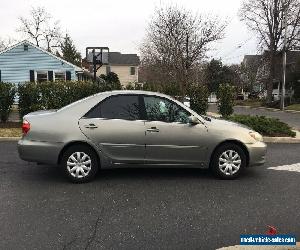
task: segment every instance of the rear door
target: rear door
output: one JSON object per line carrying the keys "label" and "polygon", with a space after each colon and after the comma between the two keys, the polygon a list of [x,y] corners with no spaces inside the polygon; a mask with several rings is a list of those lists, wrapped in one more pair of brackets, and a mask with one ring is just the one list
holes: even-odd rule
{"label": "rear door", "polygon": [[84,134],[94,142],[100,148],[103,153],[117,163],[143,163],[145,155],[145,123],[139,118],[141,117],[139,95],[123,95],[116,95],[108,97],[97,105],[86,114],[79,122],[80,127]]}
{"label": "rear door", "polygon": [[146,117],[147,121],[145,122],[146,130],[146,162],[152,164],[184,164],[197,165],[205,161],[206,147],[208,140],[208,133],[206,127],[202,124],[193,125],[189,123],[189,119],[190,113],[178,104],[166,98],[157,96],[149,96],[145,95],[143,99],[145,108]]}

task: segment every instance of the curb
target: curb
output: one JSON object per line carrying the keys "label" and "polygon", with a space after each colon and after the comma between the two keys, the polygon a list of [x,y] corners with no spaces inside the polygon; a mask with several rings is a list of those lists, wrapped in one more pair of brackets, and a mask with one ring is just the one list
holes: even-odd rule
{"label": "curb", "polygon": [[11,141],[17,141],[21,139],[21,137],[0,137],[0,142]]}
{"label": "curb", "polygon": [[294,110],[285,110],[283,111],[279,109],[274,108],[262,107],[255,107],[249,106],[235,105],[234,107],[242,108],[253,109],[260,109],[273,111],[276,112],[274,111],[279,112],[277,111],[284,112],[293,113],[298,114],[296,113],[300,114],[300,111]]}
{"label": "curb", "polygon": [[300,138],[283,137],[263,137],[263,141],[266,143],[284,143],[295,144],[300,143]]}

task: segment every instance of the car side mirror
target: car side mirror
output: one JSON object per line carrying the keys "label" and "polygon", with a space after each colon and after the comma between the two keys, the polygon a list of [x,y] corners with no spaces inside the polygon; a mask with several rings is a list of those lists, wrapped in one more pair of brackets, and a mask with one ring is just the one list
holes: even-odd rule
{"label": "car side mirror", "polygon": [[197,117],[196,117],[192,115],[193,116],[191,116],[188,118],[189,124],[194,125],[196,125],[200,123],[200,122]]}

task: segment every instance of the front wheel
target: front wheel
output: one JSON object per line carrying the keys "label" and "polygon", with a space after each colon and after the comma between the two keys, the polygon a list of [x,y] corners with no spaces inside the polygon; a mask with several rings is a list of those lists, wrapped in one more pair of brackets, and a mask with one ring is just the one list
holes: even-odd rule
{"label": "front wheel", "polygon": [[234,179],[238,177],[239,176],[246,166],[247,162],[246,161],[246,155],[243,149],[239,146],[235,144],[231,143],[225,143],[216,149],[212,158],[211,167],[215,175],[222,179]]}
{"label": "front wheel", "polygon": [[87,146],[83,145],[74,145],[69,148],[64,152],[61,163],[62,168],[66,177],[72,182],[77,183],[82,183],[90,181],[94,178],[98,170],[99,166],[98,159],[96,153],[92,149]]}

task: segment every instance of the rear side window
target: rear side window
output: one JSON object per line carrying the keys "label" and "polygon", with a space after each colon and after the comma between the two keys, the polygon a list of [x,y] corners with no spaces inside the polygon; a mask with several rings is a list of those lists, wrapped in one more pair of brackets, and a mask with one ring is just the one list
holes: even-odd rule
{"label": "rear side window", "polygon": [[118,96],[113,96],[109,97],[97,105],[87,113],[85,117],[90,118],[100,118],[112,119],[135,120],[139,120],[140,118],[140,114],[139,97],[136,95],[116,95]]}

